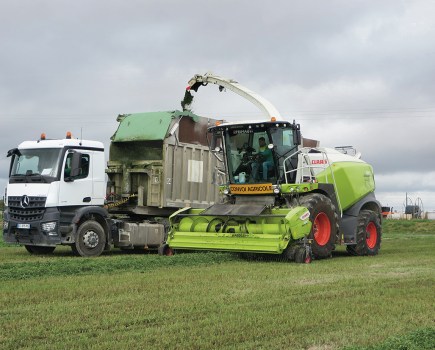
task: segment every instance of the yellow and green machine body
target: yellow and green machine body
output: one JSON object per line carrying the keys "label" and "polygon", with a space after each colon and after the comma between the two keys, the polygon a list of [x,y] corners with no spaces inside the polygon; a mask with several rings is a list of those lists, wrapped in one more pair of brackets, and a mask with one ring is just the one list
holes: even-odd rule
{"label": "yellow and green machine body", "polygon": [[[281,255],[297,246],[305,248],[317,245],[313,257],[324,257],[330,255],[336,244],[341,243],[353,246],[357,244],[357,225],[361,211],[370,211],[380,215],[380,205],[374,195],[375,186],[373,168],[357,156],[346,154],[334,149],[303,147],[298,124],[281,121],[267,121],[247,123],[227,123],[208,128],[209,146],[219,160],[221,166],[216,172],[221,175],[220,192],[223,200],[205,209],[182,208],[170,216],[170,229],[167,242],[171,249],[210,250]],[[257,145],[264,138],[268,149],[273,154],[273,161],[266,164]]]}

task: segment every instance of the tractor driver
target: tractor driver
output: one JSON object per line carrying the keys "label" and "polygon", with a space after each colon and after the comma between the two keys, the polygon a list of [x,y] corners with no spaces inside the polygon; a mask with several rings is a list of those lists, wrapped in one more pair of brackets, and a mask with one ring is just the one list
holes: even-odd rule
{"label": "tractor driver", "polygon": [[265,182],[268,178],[268,171],[273,168],[273,157],[272,152],[267,146],[264,137],[259,137],[259,150],[256,156],[256,162],[252,162],[252,176],[254,180],[259,180],[259,175],[260,166],[262,166],[262,177]]}

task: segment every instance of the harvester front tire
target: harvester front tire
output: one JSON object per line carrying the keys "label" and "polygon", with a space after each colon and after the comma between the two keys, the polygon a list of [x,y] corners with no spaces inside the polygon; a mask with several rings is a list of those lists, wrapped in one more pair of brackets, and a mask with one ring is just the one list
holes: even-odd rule
{"label": "harvester front tire", "polygon": [[356,245],[348,245],[347,248],[348,253],[355,256],[377,255],[379,251],[381,242],[382,229],[379,216],[374,211],[368,210],[362,210],[358,216],[357,228],[356,237]]}
{"label": "harvester front tire", "polygon": [[312,228],[308,237],[312,242],[311,246],[312,254],[315,259],[326,258],[331,257],[332,252],[335,248],[335,243],[339,241],[338,218],[335,207],[330,199],[324,195],[316,193],[317,194],[311,194],[301,197],[299,205],[304,206],[310,211],[310,220],[312,224]]}
{"label": "harvester front tire", "polygon": [[84,257],[95,257],[101,255],[105,247],[106,241],[106,236],[103,228],[97,221],[89,220],[82,223],[79,227],[77,231],[76,241],[72,246],[72,250],[74,254]]}
{"label": "harvester front tire", "polygon": [[41,246],[25,245],[25,249],[31,254],[42,255],[52,254],[56,247],[45,246]]}

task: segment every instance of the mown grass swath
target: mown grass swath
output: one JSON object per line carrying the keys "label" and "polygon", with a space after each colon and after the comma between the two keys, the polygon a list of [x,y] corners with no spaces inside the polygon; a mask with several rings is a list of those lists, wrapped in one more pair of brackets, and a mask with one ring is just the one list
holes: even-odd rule
{"label": "mown grass swath", "polygon": [[52,256],[31,256],[21,247],[0,246],[0,348],[30,348],[35,349],[58,348],[141,348],[216,349],[337,349],[342,348],[359,349],[430,349],[435,340],[433,293],[435,285],[435,221],[385,221],[381,253],[375,257],[349,257],[341,246],[331,259],[315,261],[311,264],[299,264],[268,261],[245,261],[232,254],[208,253],[179,254],[172,257],[160,257],[154,254],[123,254],[113,251],[93,260],[73,257],[67,248],[57,249]]}

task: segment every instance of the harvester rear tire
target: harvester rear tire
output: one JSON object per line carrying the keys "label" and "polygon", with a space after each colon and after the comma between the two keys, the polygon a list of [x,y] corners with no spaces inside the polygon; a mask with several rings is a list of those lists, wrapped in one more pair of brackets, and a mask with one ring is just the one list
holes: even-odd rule
{"label": "harvester rear tire", "polygon": [[338,216],[336,212],[335,207],[330,199],[324,195],[317,193],[313,194],[309,194],[300,198],[299,205],[304,206],[310,211],[310,220],[312,224],[312,228],[308,237],[312,242],[311,246],[312,254],[315,259],[326,258],[331,257],[332,252],[335,248],[335,243],[339,241]]}
{"label": "harvester rear tire", "polygon": [[368,210],[363,210],[358,214],[358,219],[356,237],[356,245],[347,245],[347,250],[349,254],[356,256],[377,255],[379,251],[381,242],[382,229],[379,216],[374,211]]}

